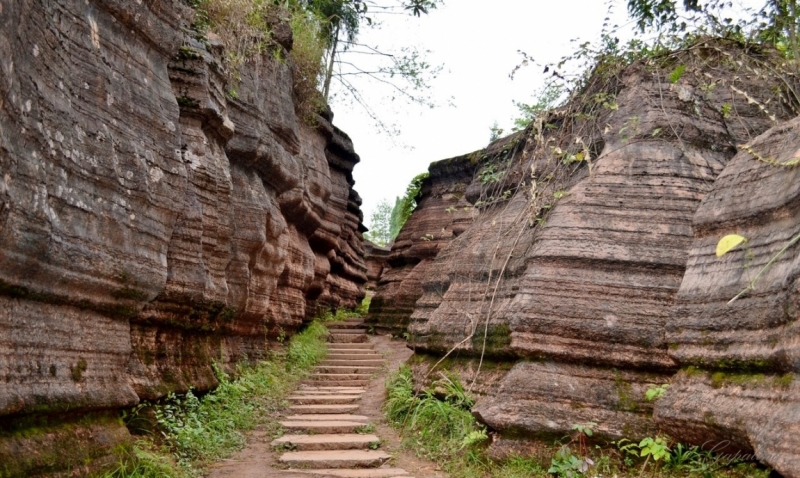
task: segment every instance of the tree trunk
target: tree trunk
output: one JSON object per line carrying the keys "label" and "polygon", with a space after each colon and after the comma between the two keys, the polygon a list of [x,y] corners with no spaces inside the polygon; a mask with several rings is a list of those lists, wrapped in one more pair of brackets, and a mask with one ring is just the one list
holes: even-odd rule
{"label": "tree trunk", "polygon": [[330,90],[330,86],[333,73],[334,63],[338,45],[338,40],[339,30],[340,26],[337,24],[332,43],[330,49],[329,60],[326,73],[323,90],[323,95],[326,103],[328,102]]}
{"label": "tree trunk", "polygon": [[796,67],[799,60],[800,62],[800,53],[798,52],[797,33],[797,9],[796,0],[789,0],[789,8],[790,18],[786,26],[788,28],[792,50],[793,59]]}

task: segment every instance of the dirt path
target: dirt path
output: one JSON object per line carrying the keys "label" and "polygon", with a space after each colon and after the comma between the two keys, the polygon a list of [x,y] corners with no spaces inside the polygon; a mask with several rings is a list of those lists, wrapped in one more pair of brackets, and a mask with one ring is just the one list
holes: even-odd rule
{"label": "dirt path", "polygon": [[[445,474],[438,470],[437,464],[416,457],[413,453],[402,451],[400,445],[401,439],[385,420],[381,409],[386,395],[384,384],[386,377],[401,366],[412,354],[403,341],[394,341],[382,336],[369,336],[369,342],[375,351],[383,355],[386,364],[373,374],[371,380],[363,387],[358,410],[353,413],[366,417],[375,428],[371,433],[381,438],[380,450],[392,456],[383,467],[400,468],[406,471],[408,475],[418,478],[446,478]],[[208,476],[212,478],[308,478],[312,476],[305,472],[299,473],[285,470],[286,466],[278,462],[280,453],[272,449],[271,444],[275,437],[270,436],[262,429],[256,429],[248,438],[248,446],[229,459],[210,466]],[[286,410],[282,413],[282,417],[292,415],[287,403]],[[305,389],[300,388],[298,394]]]}

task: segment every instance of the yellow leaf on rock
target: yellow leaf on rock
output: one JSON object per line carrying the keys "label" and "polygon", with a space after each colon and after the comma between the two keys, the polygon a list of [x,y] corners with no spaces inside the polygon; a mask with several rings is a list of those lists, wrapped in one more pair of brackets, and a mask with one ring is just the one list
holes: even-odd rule
{"label": "yellow leaf on rock", "polygon": [[725,236],[721,238],[717,245],[716,250],[716,256],[720,257],[722,256],[742,243],[746,241],[746,238],[740,235],[736,234],[731,234]]}

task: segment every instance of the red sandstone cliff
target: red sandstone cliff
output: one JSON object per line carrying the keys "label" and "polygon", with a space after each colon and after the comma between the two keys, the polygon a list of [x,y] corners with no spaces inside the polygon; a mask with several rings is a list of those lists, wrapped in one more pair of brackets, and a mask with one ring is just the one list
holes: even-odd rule
{"label": "red sandstone cliff", "polygon": [[[12,434],[0,433],[0,474],[33,475],[103,460],[128,433],[116,418],[118,410],[172,391],[207,390],[217,385],[212,360],[231,366],[245,357],[256,360],[266,352],[265,337],[292,332],[322,307],[355,307],[363,296],[367,273],[363,257],[360,199],[353,188],[352,169],[359,160],[348,137],[321,116],[314,128],[300,120],[295,110],[291,64],[266,54],[242,66],[237,99],[228,97],[220,44],[195,40],[188,32],[193,12],[177,0],[136,2],[60,0],[4,3],[0,12],[0,187],[0,389],[0,428]],[[50,460],[54,450],[73,440],[79,443],[69,462]],[[27,434],[24,424],[42,425]]]}
{"label": "red sandstone cliff", "polygon": [[[800,424],[796,375],[800,370],[797,357],[798,245],[788,251],[750,295],[731,305],[725,305],[799,229],[797,170],[768,164],[747,151],[782,162],[795,156],[800,144],[796,121],[786,122],[797,113],[797,81],[792,74],[780,71],[781,57],[767,51],[744,50],[733,43],[702,41],[690,49],[627,67],[616,75],[598,69],[580,96],[527,130],[520,151],[507,160],[487,160],[465,175],[434,175],[435,162],[419,207],[392,253],[408,265],[382,278],[375,300],[384,306],[373,314],[385,327],[408,328],[414,349],[438,356],[454,348],[458,356],[476,358],[462,366],[465,381],[472,381],[478,357],[515,364],[492,388],[478,386],[483,394],[472,411],[500,435],[495,447],[510,443],[506,437],[564,436],[575,422],[598,422],[596,434],[608,438],[653,436],[660,430],[685,443],[730,440],[732,449],[750,452],[786,476],[800,476],[797,430]],[[426,245],[420,224],[450,224],[448,216],[437,189],[462,190],[474,213],[458,237],[449,236],[426,255],[405,252]],[[735,231],[752,239],[747,248],[719,260],[714,256],[714,246],[721,236]],[[673,381],[673,385],[655,406],[643,398],[648,385]],[[678,64],[687,65],[687,74],[671,83],[668,73]]]}

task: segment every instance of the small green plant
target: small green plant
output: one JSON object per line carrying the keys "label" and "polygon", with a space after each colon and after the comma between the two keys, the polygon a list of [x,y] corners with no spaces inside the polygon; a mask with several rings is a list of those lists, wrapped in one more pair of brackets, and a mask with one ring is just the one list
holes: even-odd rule
{"label": "small green plant", "polygon": [[644,457],[652,457],[654,461],[663,460],[668,463],[671,459],[671,451],[666,441],[660,437],[645,437],[639,444],[641,456]]}
{"label": "small green plant", "polygon": [[685,72],[687,68],[685,64],[679,64],[669,75],[669,79],[671,83],[675,84],[681,79]]}
{"label": "small green plant", "polygon": [[489,438],[485,429],[481,429],[479,430],[471,431],[463,438],[461,449],[471,447],[478,444],[485,442]]}
{"label": "small green plant", "polygon": [[585,456],[588,454],[586,443],[586,439],[592,437],[594,433],[594,428],[596,428],[598,424],[594,422],[586,422],[572,425],[572,430],[576,432],[579,445],[580,453]]}
{"label": "small green plant", "polygon": [[492,164],[487,164],[479,174],[478,178],[481,184],[485,185],[497,182],[504,176],[505,172],[501,170],[498,170],[496,165]]}
{"label": "small green plant", "polygon": [[375,428],[374,424],[370,423],[355,428],[355,433],[360,434],[371,434],[375,432]]}
{"label": "small green plant", "polygon": [[503,136],[504,130],[500,128],[497,122],[498,121],[495,121],[490,129],[490,138],[489,142],[491,143],[495,141]]}
{"label": "small green plant", "polygon": [[649,384],[646,393],[645,391],[645,396],[646,400],[651,402],[656,400],[660,398],[665,394],[669,384],[663,384],[659,386],[653,384]]}
{"label": "small green plant", "polygon": [[572,478],[585,473],[589,470],[590,466],[594,464],[592,460],[588,458],[580,458],[574,455],[568,446],[564,444],[558,451],[555,456],[551,461],[551,465],[547,472],[553,474],[567,478]]}

